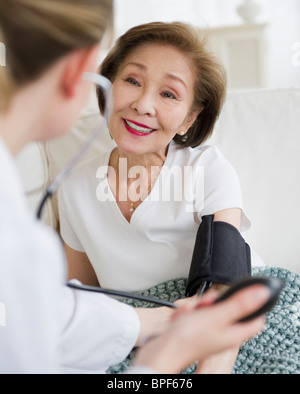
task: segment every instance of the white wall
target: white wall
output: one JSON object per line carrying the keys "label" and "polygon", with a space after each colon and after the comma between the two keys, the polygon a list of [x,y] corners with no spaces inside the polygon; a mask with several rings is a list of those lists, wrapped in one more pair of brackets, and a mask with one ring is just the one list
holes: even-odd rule
{"label": "white wall", "polygon": [[194,24],[199,24],[199,17],[202,13],[203,5],[201,0],[147,0],[115,0],[115,5],[116,17],[115,22],[116,36],[118,36],[124,32],[130,27],[136,25],[153,21],[171,21],[178,20],[188,22]]}
{"label": "white wall", "polygon": [[[270,87],[281,87],[300,86],[300,66],[296,67],[293,63],[293,53],[292,48],[296,43],[300,43],[300,0],[256,0],[262,5],[262,10],[257,20],[259,22],[267,22],[269,26],[267,32],[268,40],[269,62],[269,68],[270,72],[269,79]],[[215,20],[208,20],[208,22],[218,25],[237,24],[241,23],[241,19],[235,11],[237,6],[241,3],[241,0],[213,0],[213,3],[218,4],[216,8],[216,16]],[[206,0],[200,0],[200,2],[206,3]]]}
{"label": "white wall", "polygon": [[[116,37],[125,32],[128,28],[139,24],[157,20],[164,21],[171,21],[178,20],[188,22],[197,26],[219,26],[244,23],[236,12],[236,8],[243,0],[122,0],[115,0],[115,8],[116,12],[115,25],[115,33]],[[257,0],[262,6],[262,11],[258,19],[259,22],[269,22],[268,35],[268,44],[270,76],[269,74],[270,87],[281,87],[300,86],[300,66],[296,67],[292,62],[293,56],[292,48],[296,43],[300,43],[300,0]]]}
{"label": "white wall", "polygon": [[269,30],[270,60],[270,78],[274,87],[283,87],[296,85],[300,87],[300,67],[293,66],[293,53],[292,48],[295,43],[300,43],[300,0],[269,0],[267,3],[274,3],[273,7],[269,4],[269,14],[270,26]]}

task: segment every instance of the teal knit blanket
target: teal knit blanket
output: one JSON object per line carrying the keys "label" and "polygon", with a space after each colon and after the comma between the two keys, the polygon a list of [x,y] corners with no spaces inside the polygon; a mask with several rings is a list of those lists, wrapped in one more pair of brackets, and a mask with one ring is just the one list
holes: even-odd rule
{"label": "teal knit blanket", "polygon": [[[279,301],[275,307],[267,315],[267,319],[266,328],[263,333],[243,345],[240,351],[233,370],[233,374],[300,374],[300,276],[280,268],[265,267],[253,269],[253,276],[260,276],[278,278],[284,280],[286,286],[283,291]],[[149,296],[173,302],[184,297],[186,286],[186,279],[176,279],[161,284],[141,293],[142,295]],[[135,355],[134,350],[128,357],[128,358],[116,366],[110,368],[107,372],[111,374],[115,374],[124,373],[128,367],[132,364]],[[132,300],[125,300],[126,303],[135,307],[152,307],[154,306],[140,301]],[[192,374],[196,371],[194,365],[182,372],[185,374]]]}

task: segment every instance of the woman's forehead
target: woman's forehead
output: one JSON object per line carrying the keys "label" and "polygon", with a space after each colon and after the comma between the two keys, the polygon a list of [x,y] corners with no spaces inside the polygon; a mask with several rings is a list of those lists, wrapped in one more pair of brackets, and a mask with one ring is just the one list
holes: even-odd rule
{"label": "woman's forehead", "polygon": [[120,69],[123,70],[127,67],[135,67],[143,72],[146,72],[150,69],[154,69],[158,72],[161,72],[171,79],[183,79],[183,81],[187,79],[194,78],[192,63],[192,61],[188,55],[172,45],[159,43],[147,43],[139,46],[131,51],[125,59]]}

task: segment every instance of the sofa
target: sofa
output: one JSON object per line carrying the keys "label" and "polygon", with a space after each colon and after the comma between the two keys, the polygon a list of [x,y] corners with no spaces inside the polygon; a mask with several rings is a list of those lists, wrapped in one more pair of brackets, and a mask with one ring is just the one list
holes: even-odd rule
{"label": "sofa", "polygon": [[[287,89],[255,90],[229,92],[221,115],[216,125],[214,133],[209,143],[217,146],[237,170],[242,187],[245,210],[252,222],[252,227],[244,236],[255,253],[256,259],[260,264],[287,269],[295,273],[300,274],[300,182],[300,88],[291,88]],[[57,140],[44,143],[33,143],[26,147],[16,159],[22,178],[30,210],[34,214],[47,186],[74,155],[82,144],[98,124],[100,117],[94,92],[69,134]],[[55,229],[59,230],[59,220],[56,195],[46,203],[42,218],[45,223]],[[114,143],[105,129],[82,158],[92,157],[107,149],[112,147]]]}

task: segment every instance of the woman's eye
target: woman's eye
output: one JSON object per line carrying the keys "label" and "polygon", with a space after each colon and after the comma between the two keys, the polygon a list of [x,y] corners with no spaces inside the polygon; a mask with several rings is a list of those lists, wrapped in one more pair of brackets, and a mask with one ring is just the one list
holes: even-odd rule
{"label": "woman's eye", "polygon": [[163,97],[171,99],[176,99],[175,95],[169,92],[164,92],[162,95]]}
{"label": "woman's eye", "polygon": [[139,82],[133,78],[126,78],[125,81],[131,84],[136,86],[140,86]]}

